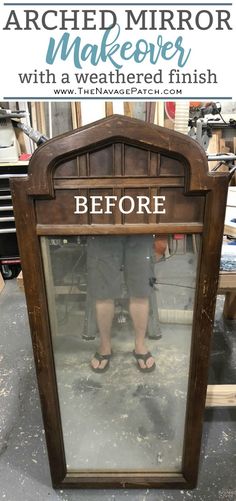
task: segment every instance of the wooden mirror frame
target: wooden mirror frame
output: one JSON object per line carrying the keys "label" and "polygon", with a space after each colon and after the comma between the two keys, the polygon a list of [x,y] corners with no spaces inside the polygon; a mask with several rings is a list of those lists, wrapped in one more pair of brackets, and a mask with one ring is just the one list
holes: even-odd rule
{"label": "wooden mirror frame", "polygon": [[[229,173],[208,173],[207,158],[203,149],[191,138],[174,131],[123,116],[115,115],[50,140],[36,150],[31,159],[27,178],[13,179],[11,184],[17,230],[36,368],[53,486],[57,488],[80,487],[98,488],[119,487],[143,488],[147,487],[192,488],[196,485],[206,396],[211,335],[214,318],[225,211]],[[40,235],[117,234],[121,233],[194,233],[202,235],[202,240],[196,286],[186,417],[182,473],[134,472],[117,471],[112,473],[103,471],[67,473],[65,455],[49,319],[40,243]],[[174,188],[182,183],[187,204],[183,211],[183,220],[186,214],[186,221],[157,222],[151,214],[147,221],[140,223],[122,222],[117,211],[112,223],[94,223],[89,220],[75,224],[71,212],[64,210],[58,215],[55,209],[60,190],[67,190],[69,196],[70,190],[111,187],[121,192],[123,188],[135,187],[151,189],[162,186]],[[86,159],[91,152],[100,151],[108,146],[114,153],[119,143],[119,159],[123,163],[125,145],[147,152],[148,172],[146,176],[137,174],[126,176],[119,169],[118,161],[113,161],[113,175],[92,177],[88,172],[84,175],[56,177],[58,166],[81,155]],[[162,155],[184,165],[184,176],[159,176],[157,163],[152,154],[158,159]],[[190,221],[187,216],[188,208],[197,201],[200,195],[204,207],[200,220]]]}

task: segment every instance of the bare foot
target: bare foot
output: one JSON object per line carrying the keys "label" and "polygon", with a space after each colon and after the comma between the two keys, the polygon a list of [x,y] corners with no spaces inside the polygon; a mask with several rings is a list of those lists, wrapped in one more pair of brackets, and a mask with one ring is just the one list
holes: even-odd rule
{"label": "bare foot", "polygon": [[104,372],[108,369],[110,362],[111,354],[107,354],[103,355],[97,352],[96,352],[94,356],[91,361],[91,369],[98,373],[99,372]]}
{"label": "bare foot", "polygon": [[151,353],[147,351],[141,353],[136,351],[133,351],[134,356],[137,362],[138,367],[140,371],[145,372],[150,372],[154,370],[156,366],[155,361]]}

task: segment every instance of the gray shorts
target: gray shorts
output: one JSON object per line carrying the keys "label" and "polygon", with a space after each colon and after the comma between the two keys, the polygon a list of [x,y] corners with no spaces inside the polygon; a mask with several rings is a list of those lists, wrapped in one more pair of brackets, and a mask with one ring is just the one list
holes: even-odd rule
{"label": "gray shorts", "polygon": [[152,235],[127,235],[125,236],[107,235],[102,236],[88,237],[87,258],[88,286],[88,293],[92,298],[104,300],[107,299],[113,299],[121,297],[125,281],[129,297],[148,297],[152,290],[150,284],[150,280],[153,276],[153,262],[152,258],[153,250],[153,239]]}

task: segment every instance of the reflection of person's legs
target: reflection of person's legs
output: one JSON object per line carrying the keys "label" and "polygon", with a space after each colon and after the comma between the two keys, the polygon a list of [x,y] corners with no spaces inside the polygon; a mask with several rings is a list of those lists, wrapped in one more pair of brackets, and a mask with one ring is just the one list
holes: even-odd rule
{"label": "reflection of person's legs", "polygon": [[[145,337],[147,329],[148,324],[149,310],[149,298],[145,298],[130,297],[130,313],[133,323],[135,331],[135,351],[136,355],[145,355],[148,351],[145,345]],[[138,363],[142,369],[154,367],[155,362],[152,356],[149,356],[146,361],[138,358]]]}
{"label": "reflection of person's legs", "polygon": [[103,372],[109,365],[109,360],[111,353],[111,329],[114,316],[114,298],[119,297],[121,290],[121,267],[123,260],[123,254],[125,254],[125,272],[130,299],[130,313],[133,323],[135,331],[135,346],[134,355],[141,370],[150,370],[155,367],[155,362],[145,345],[145,336],[148,324],[149,308],[150,282],[151,274],[151,258],[152,236],[136,236],[126,237],[108,237],[108,236],[92,238],[88,243],[88,287],[92,296],[95,300],[97,321],[100,337],[98,352],[94,356],[91,361],[92,369],[98,372]]}
{"label": "reflection of person's legs", "polygon": [[[104,355],[111,355],[111,331],[112,323],[114,315],[114,300],[96,300],[96,311],[97,321],[99,332],[100,337],[99,350],[99,354]],[[104,369],[108,363],[106,359],[100,360],[95,357],[91,361],[91,366],[95,369]]]}
{"label": "reflection of person's legs", "polygon": [[145,344],[145,337],[148,325],[149,313],[149,297],[151,292],[150,281],[152,274],[152,246],[153,244],[152,235],[134,235],[127,238],[125,261],[125,266],[126,276],[130,298],[130,314],[133,322],[135,333],[135,347],[134,354],[137,361],[138,365],[141,370],[150,370],[155,367],[155,362],[150,353],[149,353]]}
{"label": "reflection of person's legs", "polygon": [[120,270],[123,257],[123,242],[122,238],[114,236],[98,236],[88,239],[87,261],[88,277],[88,288],[90,295],[96,306],[96,316],[99,333],[99,346],[97,351],[91,361],[92,369],[98,372],[103,372],[109,365],[109,360],[111,353],[111,329],[114,316],[114,298],[119,297],[121,289],[121,275]]}

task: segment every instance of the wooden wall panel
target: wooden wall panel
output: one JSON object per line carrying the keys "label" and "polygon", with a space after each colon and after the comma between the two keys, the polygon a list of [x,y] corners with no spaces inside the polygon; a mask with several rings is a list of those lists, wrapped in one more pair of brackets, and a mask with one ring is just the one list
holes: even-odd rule
{"label": "wooden wall panel", "polygon": [[169,222],[179,222],[183,221],[188,222],[199,222],[203,220],[204,209],[205,197],[197,196],[184,196],[184,188],[161,187],[159,193],[161,196],[165,196],[165,203],[166,213],[160,215],[160,223]]}
{"label": "wooden wall panel", "polygon": [[160,176],[184,176],[184,167],[182,163],[176,159],[161,155],[160,162]]}

